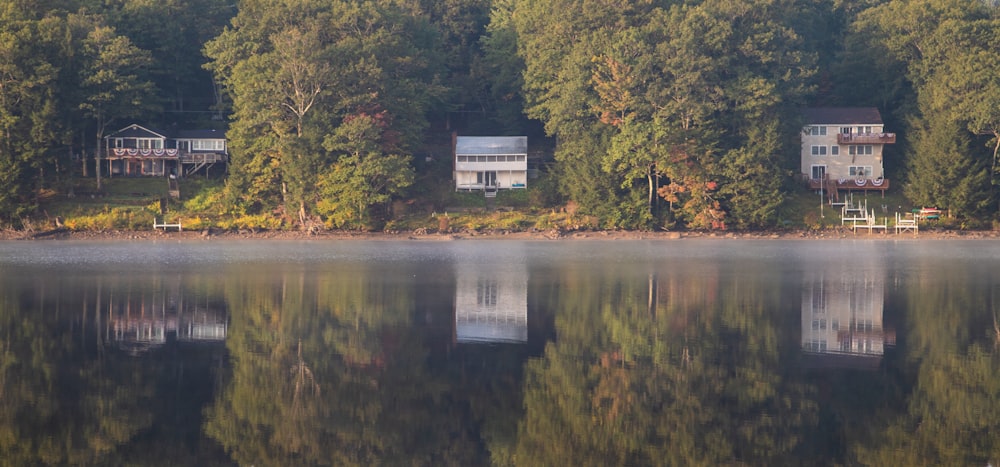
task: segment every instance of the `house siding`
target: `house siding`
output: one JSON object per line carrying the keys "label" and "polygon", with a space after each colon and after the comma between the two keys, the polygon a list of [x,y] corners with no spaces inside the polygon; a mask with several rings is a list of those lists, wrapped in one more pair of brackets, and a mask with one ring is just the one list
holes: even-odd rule
{"label": "house siding", "polygon": [[527,137],[462,137],[456,136],[453,159],[455,190],[482,190],[488,188],[513,189],[526,187],[528,178],[527,161]]}
{"label": "house siding", "polygon": [[[838,136],[844,128],[850,128],[853,134],[857,134],[858,127],[862,127],[864,134],[879,135],[883,134],[885,129],[877,110],[872,108],[829,108],[827,109],[809,109],[806,113],[806,121],[801,135],[800,165],[802,175],[806,178],[814,178],[814,168],[818,166],[825,167],[825,174],[829,179],[842,180],[865,178],[870,180],[883,179],[885,175],[883,161],[884,143],[838,144]],[[894,136],[883,138],[888,142],[894,142]],[[824,128],[826,131],[810,131],[811,128]]]}

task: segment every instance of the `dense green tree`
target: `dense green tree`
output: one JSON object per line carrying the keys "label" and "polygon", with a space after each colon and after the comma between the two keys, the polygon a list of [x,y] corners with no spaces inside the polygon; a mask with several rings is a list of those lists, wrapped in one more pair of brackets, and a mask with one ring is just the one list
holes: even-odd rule
{"label": "dense green tree", "polygon": [[[990,185],[995,185],[997,151],[1000,147],[1000,114],[996,112],[998,88],[993,69],[997,58],[997,23],[991,16],[988,6],[980,2],[968,0],[927,1],[914,2],[889,2],[873,8],[858,17],[854,30],[872,49],[889,51],[898,61],[888,58],[882,60],[903,65],[890,68],[902,69],[915,91],[919,112],[915,111],[909,116],[915,139],[910,147],[906,193],[916,202],[950,206],[961,216],[975,216],[984,214],[985,205],[995,194]],[[955,132],[965,132],[978,137],[987,137],[991,153],[983,154],[972,145],[967,137]],[[981,160],[993,159],[984,181]]]}
{"label": "dense green tree", "polygon": [[493,0],[489,23],[484,34],[480,39],[481,56],[474,57],[472,68],[473,79],[481,83],[480,97],[481,107],[494,113],[491,123],[496,131],[512,134],[524,134],[528,125],[524,114],[525,102],[522,94],[524,62],[518,55],[517,34],[514,28],[513,11],[517,0]]}
{"label": "dense green tree", "polygon": [[[783,18],[792,5],[755,5],[714,2],[690,5],[645,3],[617,9],[585,2],[553,1],[519,3],[515,13],[519,51],[526,64],[524,83],[528,114],[545,122],[546,130],[562,142],[581,138],[583,134],[602,135],[587,152],[556,150],[560,163],[574,166],[590,156],[603,160],[604,174],[593,173],[597,177],[609,175],[621,185],[614,210],[635,210],[632,200],[645,199],[646,212],[623,227],[648,226],[656,210],[653,193],[664,197],[689,228],[723,227],[725,218],[735,212],[737,226],[764,226],[775,219],[784,155],[791,147],[781,139],[749,140],[791,124],[781,119],[800,103],[809,90],[807,82],[812,75],[813,55],[801,49],[799,37]],[[727,153],[742,161],[738,164],[720,164]],[[601,204],[580,203],[591,213],[599,213]],[[595,187],[601,185],[593,178],[572,181]],[[727,191],[717,189],[729,182],[741,184]],[[604,196],[584,196],[580,199],[608,199]],[[641,197],[629,193],[640,189],[647,194]],[[751,172],[744,177],[737,169]]]}
{"label": "dense green tree", "polygon": [[[102,148],[105,133],[114,122],[124,119],[143,115],[154,108],[149,99],[152,94],[152,83],[148,81],[144,72],[151,62],[149,53],[134,46],[128,38],[117,34],[112,27],[98,24],[90,31],[83,43],[86,62],[81,71],[80,84],[84,91],[83,101],[79,104],[86,116],[93,120],[96,128],[95,135],[95,148]],[[96,149],[96,167],[97,189],[101,189],[100,149]]]}
{"label": "dense green tree", "polygon": [[776,217],[784,198],[784,184],[786,171],[780,157],[784,151],[777,122],[772,120],[770,126],[763,124],[747,131],[747,143],[742,147],[730,150],[722,157],[719,176],[721,180],[718,184],[721,198],[725,200],[727,210],[730,214],[736,228],[765,228],[776,224]]}
{"label": "dense green tree", "polygon": [[203,67],[207,59],[200,51],[204,43],[219,34],[225,24],[236,12],[234,3],[221,0],[127,0],[118,5],[104,5],[104,14],[119,33],[129,38],[137,47],[149,51],[152,59],[149,69],[149,78],[154,83],[155,91],[148,94],[145,100],[162,104],[163,114],[146,115],[143,120],[189,128],[203,127],[208,124],[210,112],[223,110],[212,108],[217,104],[211,75]]}
{"label": "dense green tree", "polygon": [[977,156],[970,137],[962,128],[959,122],[941,114],[933,114],[917,121],[911,127],[912,152],[907,160],[909,181],[903,186],[904,194],[917,205],[934,206],[949,210],[950,215],[962,218],[976,218],[988,212],[990,204],[989,191],[983,189],[989,185],[989,161],[984,157]]}
{"label": "dense green tree", "polygon": [[928,112],[939,112],[965,124],[967,131],[974,135],[989,137],[988,145],[991,149],[991,180],[993,185],[997,185],[998,167],[1000,152],[1000,79],[996,72],[996,65],[1000,59],[1000,19],[975,19],[963,21],[959,20],[942,22],[938,27],[933,52],[923,58],[928,64],[929,76],[924,77],[921,93]]}
{"label": "dense green tree", "polygon": [[434,81],[434,68],[440,61],[434,50],[437,38],[424,20],[398,4],[369,1],[358,3],[327,0],[307,3],[291,2],[275,5],[271,2],[243,2],[232,26],[206,46],[213,70],[233,98],[234,117],[229,135],[233,157],[228,190],[236,212],[253,212],[276,207],[298,211],[300,224],[305,228],[318,198],[317,181],[337,157],[322,146],[324,139],[355,114],[379,115],[386,127],[381,139],[383,152],[405,156],[414,148],[426,124],[425,112],[442,90]]}
{"label": "dense green tree", "polygon": [[0,101],[0,187],[0,220],[9,221],[20,218],[31,210],[34,204],[33,191],[41,187],[35,181],[40,179],[38,171],[42,170],[51,160],[54,140],[51,121],[55,119],[56,103],[52,85],[59,69],[49,61],[51,56],[45,50],[45,43],[40,36],[36,22],[0,17]]}
{"label": "dense green tree", "polygon": [[[491,0],[419,0],[422,10],[428,17],[430,24],[438,33],[442,50],[440,79],[447,84],[446,95],[439,96],[447,100],[444,107],[434,102],[433,110],[443,110],[449,114],[446,118],[448,123],[465,126],[466,117],[478,114],[488,116],[495,111],[485,93],[487,81],[473,72],[477,59],[482,55],[480,41],[490,17]],[[450,113],[458,111],[453,117]],[[473,127],[465,131],[472,131]]]}
{"label": "dense green tree", "polygon": [[328,210],[327,217],[335,227],[370,226],[372,206],[387,206],[390,200],[411,184],[414,176],[406,156],[381,152],[386,145],[382,142],[386,131],[384,122],[376,116],[359,115],[344,122],[324,143],[326,149],[338,156],[331,169],[320,177],[319,184],[323,197],[319,210]]}

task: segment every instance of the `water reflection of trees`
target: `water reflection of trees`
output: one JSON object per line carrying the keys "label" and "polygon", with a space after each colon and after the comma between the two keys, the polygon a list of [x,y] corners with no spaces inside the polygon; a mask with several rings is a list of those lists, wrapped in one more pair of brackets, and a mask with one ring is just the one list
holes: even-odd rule
{"label": "water reflection of trees", "polygon": [[578,269],[565,271],[564,287],[545,304],[556,310],[557,339],[546,347],[544,356],[527,364],[525,404],[528,411],[520,424],[516,458],[521,465],[696,465],[739,462],[768,465],[792,464],[804,432],[814,423],[816,408],[807,385],[785,375],[779,360],[798,348],[779,338],[790,330],[775,311],[787,309],[761,274],[739,273],[739,279],[712,266],[697,265],[698,271],[659,270],[642,275],[627,267],[600,270]]}
{"label": "water reflection of trees", "polygon": [[226,298],[234,311],[228,342],[233,371],[208,414],[207,433],[221,442],[237,463],[262,465],[323,465],[333,463],[349,465],[473,465],[483,463],[480,442],[440,374],[433,376],[427,362],[428,348],[419,329],[412,324],[416,292],[412,281],[386,278],[384,268],[376,271],[353,270],[281,275],[281,281],[262,288],[252,276],[229,283]]}
{"label": "water reflection of trees", "polygon": [[871,427],[853,446],[853,453],[859,462],[870,465],[997,465],[1000,460],[1000,386],[1000,359],[997,336],[993,324],[1000,307],[994,264],[968,260],[959,262],[920,262],[910,267],[917,272],[901,276],[898,300],[906,311],[899,376],[909,390],[893,410],[885,410],[868,420]]}
{"label": "water reflection of trees", "polygon": [[[185,412],[172,390],[189,386],[191,382],[176,371],[182,367],[176,354],[160,354],[155,362],[118,351],[113,340],[109,340],[109,311],[125,303],[120,297],[135,297],[172,288],[155,279],[110,277],[99,275],[64,277],[55,286],[51,277],[28,275],[5,275],[0,280],[0,465],[121,465],[131,463],[145,464],[167,462],[212,465],[215,461],[210,448],[200,451],[189,446],[190,424],[185,432],[177,418]],[[187,365],[185,376],[200,377],[198,365]],[[158,431],[155,444],[143,440],[143,435]]]}
{"label": "water reflection of trees", "polygon": [[[96,465],[208,465],[234,462],[259,465],[398,464],[433,465],[735,465],[999,465],[1000,393],[997,327],[999,293],[988,261],[925,264],[907,259],[891,268],[884,286],[884,311],[900,331],[896,349],[882,354],[876,371],[799,366],[804,335],[801,325],[804,275],[793,267],[779,276],[757,262],[721,261],[659,265],[606,263],[602,269],[554,263],[527,282],[528,344],[455,345],[456,277],[417,266],[352,265],[340,271],[230,271],[224,280],[206,276],[165,277],[79,276],[63,278],[56,287],[45,278],[0,276],[0,465],[87,464]],[[164,317],[181,308],[172,291],[195,309],[232,310],[225,347],[166,345],[133,355],[117,349],[114,322],[127,323],[144,309]],[[198,426],[228,452],[199,436],[189,426]],[[550,338],[544,349],[532,347],[539,334]],[[411,281],[417,274],[434,280]]]}

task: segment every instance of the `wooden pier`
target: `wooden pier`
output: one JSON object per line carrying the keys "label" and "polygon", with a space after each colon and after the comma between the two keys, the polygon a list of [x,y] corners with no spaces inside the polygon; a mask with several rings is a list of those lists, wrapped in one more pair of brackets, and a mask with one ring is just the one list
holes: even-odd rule
{"label": "wooden pier", "polygon": [[182,231],[182,225],[179,220],[177,223],[166,223],[165,218],[163,223],[158,223],[156,219],[154,218],[153,228],[156,229],[162,228],[165,231],[170,228],[177,228],[178,232]]}

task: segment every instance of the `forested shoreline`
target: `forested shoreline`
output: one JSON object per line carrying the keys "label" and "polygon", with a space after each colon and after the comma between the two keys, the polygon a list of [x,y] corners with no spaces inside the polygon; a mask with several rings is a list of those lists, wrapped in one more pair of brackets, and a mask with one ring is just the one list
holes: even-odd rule
{"label": "forested shoreline", "polygon": [[546,164],[545,195],[531,198],[548,210],[568,206],[603,229],[706,229],[723,224],[736,229],[767,229],[788,221],[786,202],[801,186],[798,163],[802,108],[822,106],[876,107],[899,140],[884,156],[887,175],[912,204],[945,208],[958,221],[988,222],[997,218],[997,156],[1000,142],[1000,10],[996,2],[981,0],[868,1],[661,1],[627,2],[543,0],[249,0],[232,3],[218,0],[10,1],[0,11],[0,224],[15,228],[44,211],[44,193],[68,193],[82,180],[98,179],[96,153],[105,134],[134,122],[157,128],[226,129],[231,158],[224,184],[199,196],[199,209],[247,224],[279,225],[290,228],[362,229],[394,215],[388,205],[423,198],[449,180],[423,162],[440,156],[450,133],[530,136],[533,141],[555,141]]}

